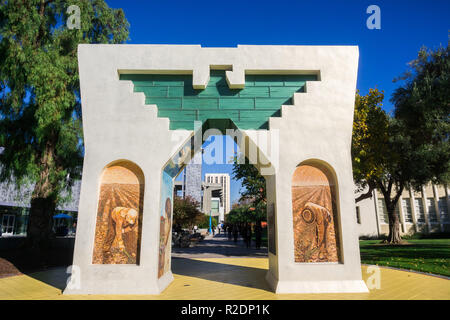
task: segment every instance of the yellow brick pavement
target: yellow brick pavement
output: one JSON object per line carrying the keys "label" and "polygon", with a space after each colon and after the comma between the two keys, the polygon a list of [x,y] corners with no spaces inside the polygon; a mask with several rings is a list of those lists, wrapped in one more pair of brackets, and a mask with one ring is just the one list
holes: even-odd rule
{"label": "yellow brick pavement", "polygon": [[[144,299],[188,300],[207,299],[216,299],[220,300],[235,299],[249,300],[270,299],[296,299],[300,300],[321,299],[413,299],[450,300],[450,280],[417,273],[385,268],[381,268],[381,289],[372,289],[369,293],[349,294],[276,294],[270,291],[264,279],[265,274],[268,268],[268,260],[264,258],[213,258],[201,259],[173,258],[173,264],[174,280],[162,294],[158,295],[63,295],[60,290],[64,285],[66,276],[63,269],[58,269],[27,275],[14,276],[0,279],[0,299]],[[367,271],[367,266],[362,266],[363,278],[365,282],[370,275]]]}

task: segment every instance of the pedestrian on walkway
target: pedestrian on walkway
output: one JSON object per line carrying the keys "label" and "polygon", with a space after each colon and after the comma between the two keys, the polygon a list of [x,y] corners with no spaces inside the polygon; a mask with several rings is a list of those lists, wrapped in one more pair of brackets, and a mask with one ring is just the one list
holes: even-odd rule
{"label": "pedestrian on walkway", "polygon": [[233,234],[234,242],[237,243],[238,237],[238,229],[237,225],[233,225]]}
{"label": "pedestrian on walkway", "polygon": [[246,225],[244,224],[243,223],[240,227],[240,233],[242,237],[243,242],[245,243],[247,242],[246,237]]}
{"label": "pedestrian on walkway", "polygon": [[261,245],[262,231],[261,223],[259,222],[257,222],[254,229],[255,235],[255,241],[256,249],[260,249]]}
{"label": "pedestrian on walkway", "polygon": [[230,241],[232,240],[232,228],[230,224],[227,224],[226,228],[227,228],[229,242]]}
{"label": "pedestrian on walkway", "polygon": [[251,247],[251,243],[252,231],[251,224],[247,224],[246,229],[245,227],[246,243],[247,248],[249,248]]}

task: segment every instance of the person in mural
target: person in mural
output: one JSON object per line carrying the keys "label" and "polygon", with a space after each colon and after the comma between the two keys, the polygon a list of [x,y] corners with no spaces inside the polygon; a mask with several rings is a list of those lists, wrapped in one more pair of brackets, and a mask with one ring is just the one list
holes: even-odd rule
{"label": "person in mural", "polygon": [[333,221],[330,211],[326,208],[317,204],[311,202],[307,202],[303,210],[300,215],[305,224],[313,225],[314,240],[315,240],[313,245],[317,248],[319,260],[325,260],[328,254],[327,249],[327,231],[329,223]]}
{"label": "person in mural", "polygon": [[116,207],[112,212],[110,216],[114,225],[115,235],[114,239],[112,243],[111,247],[117,247],[121,250],[130,258],[130,254],[126,250],[123,239],[123,234],[127,233],[132,231],[137,222],[138,218],[138,213],[135,209],[122,207]]}
{"label": "person in mural", "polygon": [[292,203],[294,228],[295,262],[338,262],[339,260],[337,229],[335,223],[337,219],[335,193],[333,180],[325,169],[314,165],[301,165],[295,170],[292,181]]}
{"label": "person in mural", "polygon": [[169,196],[165,202],[165,207],[164,214],[161,218],[160,225],[160,250],[159,265],[158,276],[160,277],[164,274],[166,270],[165,270],[168,266],[168,259],[170,259],[170,252],[168,252],[169,247],[168,246],[170,237],[171,221],[171,200]]}
{"label": "person in mural", "polygon": [[135,165],[129,162],[123,161],[106,168],[102,176],[99,197],[93,258],[92,262],[95,264],[137,264],[139,259],[140,227],[141,222],[143,194],[144,188],[142,171]]}

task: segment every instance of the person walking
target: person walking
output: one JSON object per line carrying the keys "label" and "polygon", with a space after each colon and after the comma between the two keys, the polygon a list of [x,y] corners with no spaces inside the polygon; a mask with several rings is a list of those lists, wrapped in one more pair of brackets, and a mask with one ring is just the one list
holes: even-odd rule
{"label": "person walking", "polygon": [[243,242],[246,244],[247,240],[246,231],[246,224],[244,224],[240,226],[240,233],[242,237]]}
{"label": "person walking", "polygon": [[226,229],[227,227],[228,236],[228,240],[231,241],[232,239],[232,228],[230,224],[227,224]]}
{"label": "person walking", "polygon": [[238,237],[238,229],[236,225],[233,225],[233,234],[234,242],[237,243]]}
{"label": "person walking", "polygon": [[246,239],[246,244],[247,248],[251,248],[251,243],[252,231],[251,224],[247,224],[247,225],[245,229],[246,238],[245,241]]}
{"label": "person walking", "polygon": [[255,231],[254,229],[255,235],[255,241],[256,249],[260,249],[261,245],[262,235],[262,229],[261,224],[259,221],[255,226]]}

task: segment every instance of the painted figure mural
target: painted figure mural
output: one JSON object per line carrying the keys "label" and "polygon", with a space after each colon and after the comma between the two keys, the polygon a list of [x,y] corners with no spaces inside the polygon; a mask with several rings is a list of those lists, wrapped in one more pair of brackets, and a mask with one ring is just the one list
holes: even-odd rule
{"label": "painted figure mural", "polygon": [[295,262],[339,262],[339,251],[338,232],[337,224],[336,195],[335,185],[329,171],[321,166],[317,165],[300,165],[296,169],[293,175],[292,182],[292,202],[293,214]]}
{"label": "painted figure mural", "polygon": [[160,230],[159,255],[158,274],[158,279],[170,270],[171,252],[171,237],[172,215],[172,208],[173,186],[173,180],[171,176],[165,172],[163,172],[162,193],[161,201]]}
{"label": "painted figure mural", "polygon": [[94,249],[92,264],[139,264],[139,252],[140,242],[144,187],[144,179],[142,171],[134,164],[128,161],[120,161],[106,168],[102,174],[101,181],[97,215]]}

